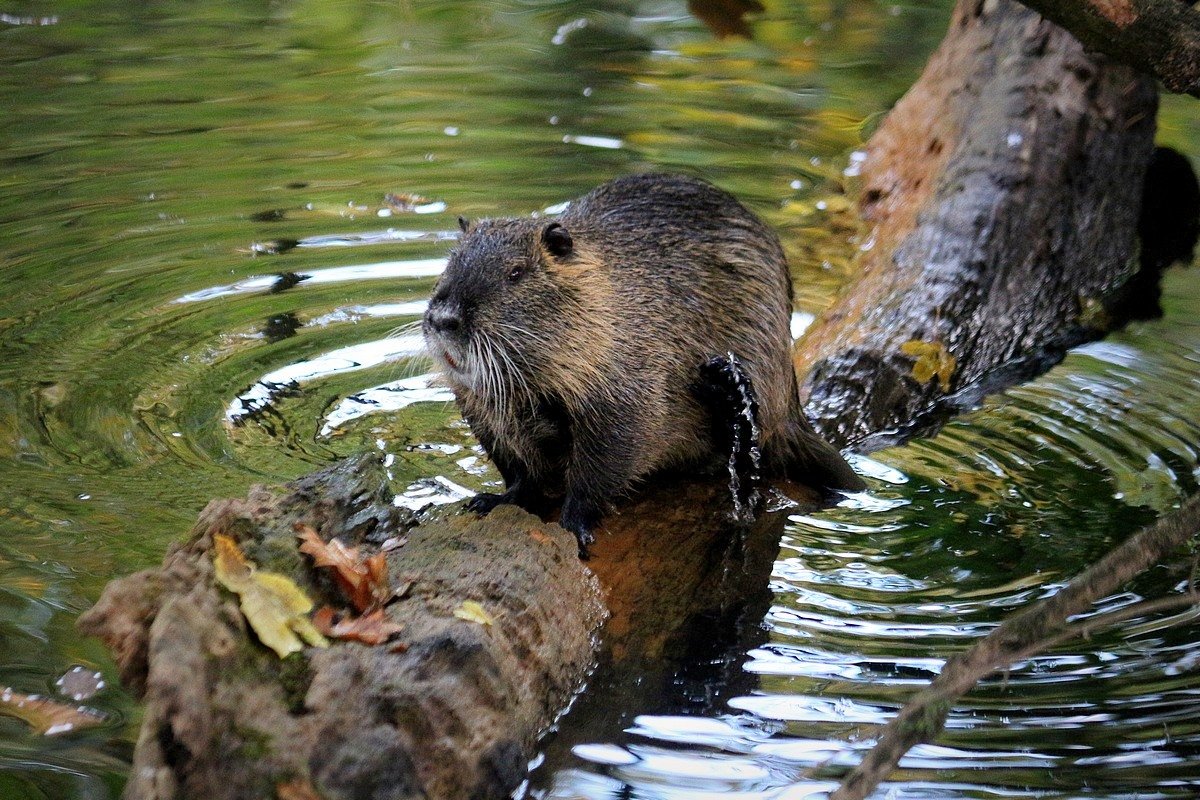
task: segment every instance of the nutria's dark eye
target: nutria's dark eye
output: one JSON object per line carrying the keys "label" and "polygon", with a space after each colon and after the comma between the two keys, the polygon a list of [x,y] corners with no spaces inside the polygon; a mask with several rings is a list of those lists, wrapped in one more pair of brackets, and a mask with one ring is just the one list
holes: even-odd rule
{"label": "nutria's dark eye", "polygon": [[569,232],[560,223],[551,223],[542,231],[542,242],[549,253],[556,257],[565,257],[573,251],[573,240]]}
{"label": "nutria's dark eye", "polygon": [[516,266],[509,271],[507,278],[509,282],[514,282],[520,279],[523,275],[525,271],[524,267],[520,266]]}

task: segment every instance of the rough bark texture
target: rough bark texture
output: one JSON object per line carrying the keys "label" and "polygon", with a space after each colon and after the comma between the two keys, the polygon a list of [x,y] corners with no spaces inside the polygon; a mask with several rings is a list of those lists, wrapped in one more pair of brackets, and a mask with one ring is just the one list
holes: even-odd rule
{"label": "rough bark texture", "polygon": [[1181,0],[1021,0],[1025,5],[1041,13],[1079,38],[1086,46],[1138,68],[1158,78],[1168,90],[1200,97],[1200,12]]}
{"label": "rough bark texture", "polygon": [[[373,647],[343,642],[280,659],[253,639],[232,596],[215,585],[210,550],[215,532],[235,536],[252,562],[294,578],[314,599],[344,605],[337,590],[297,549],[294,524],[310,524],[324,536],[367,546],[403,532],[404,523],[373,460],[356,459],[292,485],[286,495],[255,489],[247,500],[216,500],[204,510],[186,543],[171,550],[161,568],[114,581],[80,622],[82,631],[103,638],[115,652],[124,682],[142,693],[146,709],[125,796],[131,800],[272,798],[281,783],[307,783],[324,798],[505,798],[523,781],[538,736],[564,707],[593,662],[593,635],[604,615],[597,582],[580,564],[571,535],[512,507],[499,508],[483,522],[470,515],[454,516],[408,531],[408,543],[388,555],[391,584],[412,586],[403,598],[388,606],[388,618],[403,625],[402,652],[392,643]],[[492,626],[458,619],[452,614],[465,600],[477,600],[496,620]]]}
{"label": "rough bark texture", "polygon": [[862,214],[872,226],[859,273],[832,308],[820,317],[796,349],[797,369],[806,377],[807,411],[822,432],[841,445],[875,447],[938,425],[951,412],[974,404],[982,394],[1037,373],[1060,360],[1067,348],[1103,334],[1112,321],[1104,311],[1120,302],[1122,287],[1135,271],[1135,236],[1145,171],[1152,153],[1156,99],[1153,83],[1130,68],[1087,53],[1069,33],[1011,0],[960,0],[948,34],[917,83],[896,106],[868,144],[863,173]]}

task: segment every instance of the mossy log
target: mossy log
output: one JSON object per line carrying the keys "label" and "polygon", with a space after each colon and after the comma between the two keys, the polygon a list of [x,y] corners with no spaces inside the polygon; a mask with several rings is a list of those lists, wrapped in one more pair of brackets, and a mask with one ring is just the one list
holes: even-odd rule
{"label": "mossy log", "polygon": [[[245,500],[213,501],[185,542],[169,552],[161,568],[114,581],[80,622],[83,631],[103,637],[116,654],[124,682],[143,697],[145,712],[125,797],[142,800],[317,796],[324,798],[503,798],[521,783],[539,739],[589,674],[602,642],[606,665],[573,712],[591,733],[622,724],[603,697],[605,683],[645,686],[645,711],[652,711],[667,676],[659,664],[687,658],[688,626],[715,625],[707,638],[743,652],[756,643],[784,512],[767,513],[748,531],[727,521],[728,487],[708,484],[657,484],[606,520],[588,564],[578,562],[572,537],[558,527],[508,506],[486,517],[446,514],[415,527],[392,505],[376,463],[360,457],[277,491],[257,489]],[[1149,80],[1084,50],[1062,30],[1009,0],[959,3],[948,36],[915,88],[899,103],[867,147],[862,212],[873,229],[858,277],[800,344],[796,358],[815,423],[840,445],[875,446],[926,429],[990,391],[1056,363],[1067,347],[1105,332],[1135,269],[1135,232],[1154,129],[1155,91]],[[210,550],[214,533],[231,534],[256,563],[291,577],[319,601],[337,603],[336,588],[295,549],[296,523],[369,549],[402,534],[408,543],[387,553],[389,581],[409,590],[385,612],[404,627],[397,646],[340,643],[279,659],[255,641],[231,596],[215,585]],[[491,626],[455,618],[465,600],[477,600],[496,620]],[[817,498],[792,486],[787,493],[809,508]],[[549,748],[563,754],[573,738],[568,729]]]}
{"label": "mossy log", "polygon": [[[294,484],[284,493],[255,489],[246,500],[216,500],[205,509],[186,542],[170,551],[162,567],[114,581],[80,621],[82,631],[103,638],[115,652],[123,682],[140,693],[146,709],[125,796],[139,800],[273,798],[281,786],[307,786],[323,798],[504,798],[524,780],[535,740],[566,704],[593,661],[593,635],[604,615],[598,582],[578,561],[574,537],[513,507],[500,508],[483,522],[469,515],[452,516],[409,530],[387,491],[385,477],[374,458],[351,460]],[[292,578],[318,601],[346,604],[297,549],[295,525],[310,525],[323,536],[368,548],[396,535],[408,540],[388,555],[389,582],[407,590],[386,608],[389,619],[404,626],[398,643],[373,646],[343,642],[280,658],[254,640],[233,597],[215,584],[210,553],[216,533],[237,538],[250,561]],[[468,600],[478,601],[495,621],[490,625],[456,618],[453,612]]]}

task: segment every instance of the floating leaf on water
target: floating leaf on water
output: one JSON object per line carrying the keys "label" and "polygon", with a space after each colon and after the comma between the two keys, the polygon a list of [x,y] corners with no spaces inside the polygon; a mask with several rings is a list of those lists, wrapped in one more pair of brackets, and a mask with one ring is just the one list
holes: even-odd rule
{"label": "floating leaf on water", "polygon": [[734,36],[750,38],[752,33],[749,23],[744,18],[747,13],[761,13],[765,8],[759,0],[689,0],[687,8],[719,38]]}
{"label": "floating leaf on water", "polygon": [[310,598],[288,577],[275,573],[259,571],[249,562],[236,542],[228,536],[217,534],[214,538],[214,565],[216,578],[221,585],[239,596],[241,610],[262,643],[272,649],[282,658],[303,648],[304,642],[317,647],[328,647],[328,642],[305,616],[314,606]]}
{"label": "floating leaf on water", "polygon": [[460,607],[452,613],[455,617],[463,620],[489,626],[494,624],[495,620],[480,603],[472,600],[467,600],[462,603]]}
{"label": "floating leaf on water", "polygon": [[428,199],[414,193],[387,193],[384,198],[385,205],[393,211],[399,213],[403,213],[412,212],[418,206],[426,204],[430,202]]}
{"label": "floating leaf on water", "polygon": [[925,383],[936,377],[943,392],[949,391],[951,379],[956,367],[956,360],[941,342],[926,342],[914,339],[903,343],[900,348],[901,353],[915,359],[912,371],[913,378],[920,383]]}
{"label": "floating leaf on water", "polygon": [[19,718],[29,724],[36,734],[48,736],[54,736],[85,728],[93,727],[102,723],[106,717],[100,712],[90,709],[68,705],[36,695],[21,694],[7,687],[0,691],[0,713]]}
{"label": "floating leaf on water", "polygon": [[325,606],[314,615],[313,624],[321,633],[330,638],[356,641],[372,646],[385,643],[403,630],[403,625],[391,622],[385,615],[381,608],[359,617],[345,615],[340,618],[333,608]]}
{"label": "floating leaf on water", "polygon": [[335,580],[357,611],[364,612],[382,605],[391,595],[388,583],[386,555],[381,552],[369,557],[364,557],[357,548],[347,546],[337,539],[325,542],[311,526],[299,525],[296,530],[297,536],[301,541],[300,551],[311,556],[316,566],[332,569]]}

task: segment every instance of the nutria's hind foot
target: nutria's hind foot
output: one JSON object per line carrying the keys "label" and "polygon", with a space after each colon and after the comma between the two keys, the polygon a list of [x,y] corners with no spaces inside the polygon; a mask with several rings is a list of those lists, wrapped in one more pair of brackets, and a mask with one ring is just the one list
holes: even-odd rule
{"label": "nutria's hind foot", "polygon": [[582,504],[572,502],[569,498],[564,504],[559,521],[560,526],[575,535],[578,546],[578,553],[581,560],[589,560],[590,556],[588,548],[595,540],[594,530],[599,521],[601,513]]}
{"label": "nutria's hind foot", "polygon": [[699,379],[693,386],[694,395],[709,409],[714,447],[718,453],[726,454],[735,519],[751,521],[761,496],[760,489],[764,482],[757,397],[751,379],[734,353],[730,352],[723,356],[712,357],[698,367]]}

